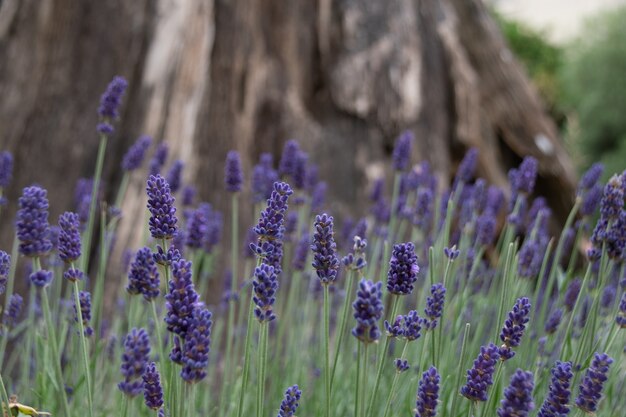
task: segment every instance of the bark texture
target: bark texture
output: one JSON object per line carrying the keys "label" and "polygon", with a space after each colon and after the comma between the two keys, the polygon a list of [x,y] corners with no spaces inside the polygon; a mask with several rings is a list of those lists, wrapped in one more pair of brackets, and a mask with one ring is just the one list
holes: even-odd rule
{"label": "bark texture", "polygon": [[[50,190],[52,221],[71,204],[75,180],[92,175],[97,148],[97,99],[114,74],[124,75],[130,82],[119,127],[106,156],[104,178],[107,201],[113,200],[121,175],[118,168],[121,156],[139,134],[148,134],[171,145],[170,161],[185,160],[184,179],[198,185],[201,198],[226,209],[222,193],[223,160],[228,149],[241,150],[247,173],[261,151],[279,154],[285,140],[295,137],[320,165],[322,177],[330,182],[330,210],[341,213],[360,208],[368,181],[382,174],[397,133],[410,128],[418,139],[413,160],[428,159],[444,183],[448,181],[468,146],[481,148],[479,174],[498,185],[506,184],[506,171],[519,163],[523,155],[534,155],[540,162],[539,193],[547,197],[558,218],[563,219],[572,200],[576,173],[537,94],[480,0],[291,0],[154,0],[78,2],[67,0],[3,0],[0,11],[0,148],[14,152],[16,173],[8,194],[11,204],[0,222],[0,240],[4,248],[9,245],[17,197],[23,187],[35,181]],[[118,247],[137,244],[139,222],[145,210],[144,190],[146,170],[133,174],[118,238]],[[252,217],[248,207],[241,216]]]}

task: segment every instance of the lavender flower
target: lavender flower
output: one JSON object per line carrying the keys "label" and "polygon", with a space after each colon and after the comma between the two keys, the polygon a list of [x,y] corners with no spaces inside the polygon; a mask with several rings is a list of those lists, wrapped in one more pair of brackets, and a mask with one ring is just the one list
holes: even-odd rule
{"label": "lavender flower", "polygon": [[409,131],[404,131],[398,138],[395,145],[393,153],[393,167],[395,171],[404,171],[407,169],[410,162],[411,150],[413,138],[413,134]]}
{"label": "lavender flower", "polygon": [[444,249],[444,254],[447,258],[451,260],[455,260],[460,254],[460,250],[456,249],[456,245],[455,245],[450,248],[446,247]]}
{"label": "lavender flower", "polygon": [[460,391],[462,395],[472,401],[487,401],[487,388],[493,384],[493,374],[495,370],[495,365],[499,358],[499,348],[491,342],[488,346],[482,346],[480,352],[471,369],[467,371],[467,381]]}
{"label": "lavender flower", "polygon": [[71,268],[64,272],[63,277],[67,280],[71,282],[79,281],[83,280],[84,276],[83,272],[75,268]]}
{"label": "lavender flower", "polygon": [[[91,296],[89,292],[85,291],[79,291],[79,306],[82,316],[82,320],[84,328],[84,335],[89,337],[93,335],[93,330],[90,326],[89,323],[91,319]],[[78,322],[78,310],[76,305],[74,303],[75,321]]]}
{"label": "lavender flower", "polygon": [[605,286],[602,293],[600,300],[600,307],[604,310],[610,309],[615,299],[616,293],[616,289],[614,285],[610,284]]}
{"label": "lavender flower", "polygon": [[22,310],[23,302],[23,298],[18,294],[12,294],[8,302],[8,305],[5,310],[3,320],[3,325],[9,328],[11,328],[15,326],[18,320]]}
{"label": "lavender flower", "polygon": [[538,417],[566,417],[570,410],[568,405],[571,393],[570,386],[573,377],[572,370],[572,366],[571,362],[565,362],[557,361],[551,371],[551,380],[548,394],[541,407]]}
{"label": "lavender flower", "polygon": [[501,402],[501,406],[497,411],[498,417],[524,417],[528,416],[530,411],[534,409],[534,404],[532,396],[532,392],[534,388],[533,376],[532,372],[526,372],[518,368],[511,378],[509,386],[505,389],[504,398]]}
{"label": "lavender flower", "polygon": [[526,156],[523,160],[518,169],[511,170],[514,174],[510,177],[512,181],[511,185],[514,193],[521,192],[528,194],[532,193],[537,175],[538,161],[534,158],[530,156]]}
{"label": "lavender flower", "polygon": [[254,313],[259,322],[273,321],[276,317],[273,312],[272,307],[275,301],[275,295],[278,288],[277,274],[273,266],[262,263],[254,270],[253,289],[253,301],[256,305]]}
{"label": "lavender flower", "polygon": [[226,190],[229,192],[237,192],[241,191],[243,182],[243,173],[239,153],[236,151],[229,151],[226,158],[225,173],[225,180]]}
{"label": "lavender flower", "polygon": [[145,155],[152,142],[152,138],[149,136],[140,136],[132,146],[131,146],[123,157],[121,166],[124,171],[129,172],[138,169],[141,165],[145,157]]}
{"label": "lavender flower", "polygon": [[151,175],[147,182],[147,188],[148,200],[147,207],[151,214],[149,221],[149,226],[152,237],[156,239],[170,239],[175,235],[177,228],[176,208],[174,206],[174,198],[171,194],[170,187],[166,180],[158,174],[154,176]]}
{"label": "lavender flower", "polygon": [[362,239],[359,235],[355,235],[353,239],[354,243],[353,248],[353,252],[349,254],[342,258],[342,262],[346,268],[353,270],[360,270],[364,268],[367,264],[365,257],[365,251],[367,247],[367,239]]}
{"label": "lavender flower", "polygon": [[425,310],[425,314],[430,320],[425,324],[429,330],[433,330],[437,325],[437,319],[442,316],[445,299],[446,288],[440,283],[436,283],[431,288],[431,296],[427,297],[427,306]]}
{"label": "lavender flower", "polygon": [[625,291],[622,295],[621,300],[619,306],[619,310],[615,319],[617,325],[621,328],[626,328],[626,293]]}
{"label": "lavender flower", "polygon": [[491,210],[487,210],[476,219],[476,240],[477,244],[483,246],[487,246],[492,244],[495,238],[496,234],[496,219],[495,215]]}
{"label": "lavender flower", "polygon": [[71,212],[65,212],[59,219],[60,233],[59,231],[58,243],[59,257],[64,261],[70,263],[76,261],[81,255],[81,247],[80,224],[79,216],[75,213]]}
{"label": "lavender flower", "polygon": [[579,194],[581,190],[588,190],[595,186],[601,178],[604,171],[604,165],[601,163],[595,163],[584,173],[579,182],[578,186]]}
{"label": "lavender flower", "polygon": [[394,245],[387,278],[387,289],[390,293],[398,295],[408,295],[412,293],[419,269],[413,243],[409,242],[408,243],[398,244]]}
{"label": "lavender flower", "polygon": [[394,367],[396,368],[396,372],[401,373],[407,371],[410,367],[408,360],[400,358],[396,358],[395,360],[394,358]]}
{"label": "lavender flower", "polygon": [[149,164],[149,175],[153,175],[155,176],[159,174],[165,163],[169,152],[169,148],[165,142],[161,142],[157,147],[151,160]]}
{"label": "lavender flower", "polygon": [[118,112],[122,97],[128,85],[127,81],[123,77],[117,76],[108,84],[106,91],[102,94],[98,110],[98,114],[105,119],[115,119],[119,116]]}
{"label": "lavender flower", "polygon": [[433,366],[423,373],[418,387],[416,404],[417,412],[414,417],[435,417],[438,400],[440,377],[436,368]]}
{"label": "lavender flower", "polygon": [[583,379],[579,387],[579,394],[575,401],[577,407],[587,413],[593,413],[597,410],[597,406],[602,396],[603,385],[607,381],[608,377],[609,366],[613,363],[613,359],[609,357],[606,353],[595,353],[591,365],[587,370]]}
{"label": "lavender flower", "polygon": [[259,162],[253,169],[251,189],[252,188],[253,203],[261,203],[269,198],[273,189],[273,185],[278,179],[278,173],[273,168],[273,159],[271,154],[267,153],[260,154]]}
{"label": "lavender flower", "polygon": [[152,255],[155,262],[158,264],[165,266],[171,266],[175,262],[179,261],[181,259],[181,255],[179,250],[173,246],[170,246],[167,251],[167,254],[164,250],[160,245],[156,245],[156,252]]}
{"label": "lavender flower", "polygon": [[512,358],[516,354],[510,349],[519,346],[527,323],[528,323],[529,319],[531,305],[527,297],[523,297],[518,299],[517,300],[512,311],[508,312],[508,317],[505,322],[500,334],[500,339],[502,340],[503,344],[500,349],[500,359],[504,361]]}
{"label": "lavender flower", "polygon": [[380,331],[378,328],[377,323],[383,315],[382,290],[382,283],[378,281],[375,285],[373,282],[362,279],[359,284],[357,292],[357,298],[353,304],[354,316],[357,322],[356,326],[352,329],[352,333],[356,338],[365,343],[371,343],[377,341],[380,337]]}
{"label": "lavender flower", "polygon": [[411,310],[407,315],[398,315],[392,325],[386,319],[384,322],[384,326],[387,332],[388,337],[403,338],[409,341],[417,340],[421,335],[422,324],[427,324],[424,319],[420,318],[415,310]]}
{"label": "lavender flower", "polygon": [[298,271],[302,271],[305,269],[305,265],[309,249],[310,249],[310,237],[308,233],[303,233],[302,237],[297,243],[295,247],[292,263],[294,270]]}
{"label": "lavender flower", "polygon": [[126,289],[129,294],[142,294],[145,300],[149,302],[158,297],[160,293],[160,283],[158,270],[151,251],[147,246],[137,251],[134,261],[131,263],[128,277],[129,281]]}
{"label": "lavender flower", "polygon": [[316,185],[312,193],[311,200],[311,210],[316,211],[320,209],[324,205],[327,191],[328,187],[326,181],[319,181]]}
{"label": "lavender flower", "polygon": [[108,136],[112,135],[114,132],[114,128],[111,123],[107,122],[102,122],[97,124],[96,129],[97,132],[103,135]]}
{"label": "lavender flower", "polygon": [[181,196],[183,206],[191,206],[194,202],[195,197],[197,193],[197,192],[196,188],[192,185],[187,185],[183,187],[182,192],[182,198]]}
{"label": "lavender flower", "polygon": [[289,196],[294,193],[288,183],[278,182],[274,184],[274,189],[270,197],[267,202],[267,208],[262,212],[258,223],[254,229],[258,237],[258,243],[251,245],[251,249],[259,256],[265,258],[265,263],[274,267],[274,271],[278,276],[282,270],[281,265],[283,252],[282,245],[285,229],[284,224],[285,214],[288,207],[287,203]]}
{"label": "lavender flower", "polygon": [[432,191],[427,188],[420,188],[417,192],[416,196],[415,211],[413,221],[414,224],[424,231],[426,231],[432,222],[434,195]]}
{"label": "lavender flower", "polygon": [[11,258],[9,254],[5,252],[0,250],[0,295],[4,293],[6,288],[10,267]]}
{"label": "lavender flower", "polygon": [[124,352],[122,356],[121,372],[124,378],[124,380],[118,384],[118,388],[126,395],[133,397],[141,393],[143,387],[143,383],[141,379],[146,369],[150,352],[150,343],[148,333],[142,328],[139,329],[133,328],[130,333],[126,336],[124,344]]}
{"label": "lavender flower", "polygon": [[556,331],[560,323],[562,318],[563,310],[559,308],[553,311],[546,321],[544,328],[545,332],[549,334],[554,334]]}
{"label": "lavender flower", "polygon": [[48,237],[48,211],[49,205],[46,190],[37,186],[32,186],[24,188],[22,197],[19,198],[19,209],[17,213],[16,232],[20,242],[19,247],[20,254],[30,257],[36,257],[43,256],[52,249],[52,244]]}
{"label": "lavender flower", "polygon": [[608,220],[617,219],[624,206],[624,188],[621,182],[621,178],[615,174],[605,186],[600,208],[601,218]]}
{"label": "lavender flower", "polygon": [[184,167],[184,163],[180,160],[176,160],[172,165],[166,176],[166,180],[169,185],[172,194],[176,193],[180,189],[182,178],[182,171]]}
{"label": "lavender flower", "polygon": [[327,285],[335,281],[339,267],[339,260],[336,253],[336,244],[334,240],[333,223],[333,217],[325,213],[317,216],[314,224],[315,232],[313,236],[313,243],[311,247],[313,254],[313,260],[312,264],[322,285]]}
{"label": "lavender flower", "polygon": [[160,376],[155,363],[151,362],[146,367],[142,376],[143,382],[143,387],[145,403],[147,407],[153,410],[158,410],[164,405],[163,396],[163,391],[161,385]]}
{"label": "lavender flower", "polygon": [[293,174],[293,183],[295,188],[299,190],[304,189],[306,185],[307,165],[308,157],[307,153],[303,151],[299,151],[296,158],[295,163]]}
{"label": "lavender flower", "polygon": [[575,304],[581,289],[582,283],[580,279],[576,278],[569,284],[566,290],[564,297],[564,306],[568,312],[573,310]]}
{"label": "lavender flower", "polygon": [[167,310],[165,320],[167,326],[167,330],[179,336],[184,340],[187,334],[196,304],[199,298],[192,281],[192,263],[181,258],[180,260],[173,262],[171,266],[172,272],[172,279],[168,282],[169,290],[165,297]]}
{"label": "lavender flower", "polygon": [[205,253],[212,253],[215,246],[217,246],[221,241],[223,229],[223,218],[222,213],[216,210],[209,210],[210,206],[207,204],[203,204],[198,208],[206,210],[205,214],[208,220],[207,221],[206,233],[203,242]]}
{"label": "lavender flower", "polygon": [[192,211],[187,223],[187,232],[185,244],[192,249],[199,249],[203,247],[205,238],[209,227],[209,220],[206,214],[211,212],[210,208],[204,207],[200,207],[197,209]]}
{"label": "lavender flower", "polygon": [[595,184],[592,188],[585,192],[580,207],[580,214],[583,216],[589,216],[593,215],[598,206],[600,202],[602,197],[603,189],[600,184]]}
{"label": "lavender flower", "polygon": [[43,270],[39,270],[30,274],[29,278],[32,284],[38,287],[43,288],[48,286],[52,282],[53,276],[52,271]]}
{"label": "lavender flower", "polygon": [[289,387],[285,392],[283,401],[281,403],[279,412],[277,417],[293,417],[299,405],[299,401],[301,397],[301,392],[297,384]]}
{"label": "lavender flower", "polygon": [[478,148],[470,148],[466,153],[457,170],[453,187],[456,190],[459,183],[467,183],[471,180],[474,175],[475,170],[478,156]]}
{"label": "lavender flower", "polygon": [[7,151],[0,152],[0,189],[8,187],[10,183],[12,178],[13,166],[13,157],[11,153]]}
{"label": "lavender flower", "polygon": [[183,347],[183,354],[182,358],[183,366],[181,372],[181,377],[188,383],[195,383],[200,381],[206,377],[206,369],[208,365],[210,346],[210,341],[212,321],[211,320],[212,315],[210,311],[205,308],[196,308],[193,313]]}
{"label": "lavender flower", "polygon": [[283,177],[288,176],[293,177],[295,173],[298,155],[300,148],[298,142],[294,140],[290,140],[285,143],[278,170],[279,175]]}

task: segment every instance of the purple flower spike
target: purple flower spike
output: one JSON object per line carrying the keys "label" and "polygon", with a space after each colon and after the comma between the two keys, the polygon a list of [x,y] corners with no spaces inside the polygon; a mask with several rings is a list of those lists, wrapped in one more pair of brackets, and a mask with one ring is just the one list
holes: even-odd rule
{"label": "purple flower spike", "polygon": [[316,185],[312,193],[311,200],[311,210],[316,211],[320,209],[324,204],[326,199],[326,195],[328,188],[326,181],[319,181]]}
{"label": "purple flower spike", "polygon": [[193,205],[197,192],[196,188],[192,185],[187,185],[183,187],[182,192],[182,203],[184,207]]}
{"label": "purple flower spike", "polygon": [[10,267],[11,258],[9,254],[5,252],[0,250],[0,295],[4,293],[6,288]]}
{"label": "purple flower spike", "polygon": [[613,359],[609,357],[606,353],[595,353],[591,366],[587,370],[583,379],[579,387],[579,394],[575,401],[577,407],[587,413],[593,413],[597,410],[597,406],[602,396],[602,391],[604,384],[608,378],[609,366],[613,363]]}
{"label": "purple flower spike", "polygon": [[505,322],[500,334],[500,338],[503,343],[500,349],[500,359],[504,361],[512,358],[515,354],[511,348],[519,346],[527,323],[528,323],[529,319],[531,305],[527,297],[522,297],[517,300],[513,308],[513,310],[508,313],[508,317]]}
{"label": "purple flower spike", "polygon": [[300,148],[298,142],[294,140],[290,140],[285,143],[278,170],[279,175],[283,177],[288,176],[293,178],[295,174],[296,167],[298,155]]}
{"label": "purple flower spike", "polygon": [[4,188],[8,187],[10,183],[12,178],[13,168],[13,157],[11,153],[7,151],[0,152],[0,188]]}
{"label": "purple flower spike", "polygon": [[317,216],[314,224],[315,232],[313,236],[313,243],[311,247],[313,254],[313,260],[312,264],[322,285],[327,285],[334,282],[337,276],[339,265],[339,260],[336,253],[336,244],[334,240],[333,223],[333,217],[325,213]]}
{"label": "purple flower spike", "polygon": [[237,192],[241,191],[243,182],[243,171],[241,166],[241,162],[239,152],[235,151],[229,151],[226,158],[225,171],[225,180],[226,190],[229,192]]}
{"label": "purple flower spike", "polygon": [[269,198],[273,189],[273,185],[278,179],[278,173],[273,168],[273,158],[271,154],[267,153],[264,153],[260,155],[259,163],[254,166],[252,176],[252,185],[251,183],[253,201],[255,204],[263,202]]}
{"label": "purple flower spike", "polygon": [[43,288],[48,286],[52,282],[53,276],[52,271],[40,270],[30,274],[29,278],[32,284],[39,288]]}
{"label": "purple flower spike", "polygon": [[534,404],[532,394],[534,387],[533,376],[532,372],[526,372],[518,368],[511,378],[509,386],[505,389],[504,398],[501,402],[501,406],[497,411],[498,417],[527,417],[530,411],[534,409]]}
{"label": "purple flower spike", "polygon": [[576,278],[569,284],[566,290],[564,297],[564,305],[567,311],[572,311],[573,309],[581,289],[582,283],[580,279]]}
{"label": "purple flower spike", "polygon": [[371,343],[377,341],[380,337],[380,331],[378,328],[377,323],[383,315],[382,290],[382,283],[378,281],[375,285],[373,282],[362,279],[359,284],[357,292],[357,298],[353,304],[354,316],[357,322],[356,327],[352,329],[352,333],[356,338],[365,343]]}
{"label": "purple flower spike", "polygon": [[601,218],[608,220],[617,219],[624,206],[624,188],[622,184],[621,177],[617,175],[614,175],[605,186],[600,208]]}
{"label": "purple flower spike", "polygon": [[294,385],[290,387],[285,391],[283,402],[282,400],[279,411],[277,417],[293,417],[299,405],[299,401],[301,397],[301,392],[298,385]]}
{"label": "purple flower spike", "polygon": [[180,188],[182,180],[182,171],[184,167],[184,163],[180,160],[176,160],[172,165],[166,176],[166,180],[170,187],[170,190],[172,194],[176,193]]}
{"label": "purple flower spike", "polygon": [[58,239],[58,245],[59,257],[64,261],[70,263],[76,261],[81,255],[81,247],[80,222],[78,214],[70,212],[65,212],[59,219],[59,223],[60,231]]}
{"label": "purple flower spike", "polygon": [[412,144],[413,140],[413,134],[409,131],[404,131],[398,138],[395,145],[393,153],[393,167],[395,171],[404,171],[408,168],[410,161]]}
{"label": "purple flower spike", "polygon": [[84,276],[83,272],[75,268],[71,268],[64,272],[63,277],[67,280],[71,282],[79,281],[83,280]]}
{"label": "purple flower spike", "polygon": [[148,201],[147,206],[151,216],[149,220],[149,226],[152,237],[156,239],[171,239],[176,234],[177,228],[176,208],[174,206],[174,198],[171,194],[170,187],[166,180],[162,176],[158,175],[150,177],[147,182],[147,187]]}
{"label": "purple flower spike", "polygon": [[210,348],[210,341],[212,321],[211,319],[212,315],[210,311],[205,308],[196,308],[193,314],[183,348],[181,377],[188,383],[195,383],[200,381],[205,378],[207,374],[206,369],[208,365]]}
{"label": "purple flower spike", "polygon": [[526,156],[517,170],[511,170],[515,173],[511,177],[512,181],[511,185],[515,193],[522,192],[528,194],[532,193],[534,188],[537,175],[538,161],[534,158],[530,156]]}
{"label": "purple flower spike", "polygon": [[158,270],[151,251],[147,246],[137,252],[134,260],[131,264],[128,276],[129,281],[126,290],[131,294],[142,294],[146,301],[150,301],[158,297],[160,293],[160,283]]}
{"label": "purple flower spike", "polygon": [[455,260],[460,254],[460,250],[456,249],[456,246],[454,246],[450,248],[446,247],[444,249],[444,254],[447,258],[451,260]]}
{"label": "purple flower spike", "polygon": [[568,415],[570,410],[568,403],[571,395],[570,387],[573,376],[571,362],[565,362],[557,361],[551,371],[551,380],[548,394],[541,407],[538,417],[564,417]]}
{"label": "purple flower spike", "polygon": [[432,331],[437,325],[437,320],[442,316],[445,299],[446,288],[440,283],[436,283],[431,288],[431,295],[427,299],[427,306],[425,310],[425,315],[430,319],[427,323],[427,328]]}
{"label": "purple flower spike", "polygon": [[124,156],[121,165],[123,170],[128,172],[133,171],[141,167],[141,165],[145,157],[145,155],[152,142],[152,138],[149,136],[140,136],[136,141],[128,150]]}
{"label": "purple flower spike", "polygon": [[387,289],[390,293],[398,295],[408,295],[412,293],[419,269],[417,262],[417,257],[415,253],[415,248],[412,242],[394,245],[387,278]]}
{"label": "purple flower spike", "polygon": [[199,297],[194,287],[192,280],[192,264],[184,259],[181,259],[172,263],[172,278],[169,282],[169,292],[165,295],[167,312],[165,319],[167,330],[176,334],[184,340],[186,338],[191,319]]}
{"label": "purple flower spike", "polygon": [[456,189],[456,185],[460,182],[466,183],[470,182],[474,175],[476,167],[478,156],[478,148],[469,148],[465,155],[463,159],[459,165],[455,178],[455,186],[452,188]]}
{"label": "purple flower spike", "polygon": [[103,135],[108,136],[112,135],[114,133],[114,129],[113,125],[107,122],[102,122],[97,124],[96,129],[97,132]]}
{"label": "purple flower spike", "polygon": [[151,160],[149,164],[149,175],[153,175],[155,176],[159,174],[165,163],[169,152],[169,148],[165,142],[161,142],[157,147]]}
{"label": "purple flower spike", "polygon": [[209,218],[206,216],[212,211],[206,207],[200,207],[197,209],[192,211],[187,224],[187,232],[185,245],[193,249],[199,249],[204,246],[204,242],[209,226]]}
{"label": "purple flower spike", "polygon": [[52,244],[49,239],[48,209],[49,207],[46,190],[37,186],[31,186],[24,189],[23,194],[19,199],[19,209],[17,213],[16,232],[18,238],[20,242],[19,247],[19,252],[25,256],[32,257],[43,256],[52,249]]}
{"label": "purple flower spike", "polygon": [[438,402],[440,377],[436,368],[435,367],[431,367],[422,374],[417,393],[417,400],[416,404],[417,410],[415,417],[436,417],[436,410]]}
{"label": "purple flower spike", "polygon": [[109,119],[115,119],[119,116],[118,112],[121,102],[122,97],[128,85],[127,81],[123,77],[117,76],[109,83],[106,90],[101,97],[98,113],[102,118]]}
{"label": "purple flower spike", "polygon": [[487,388],[493,384],[493,374],[495,370],[495,365],[499,358],[499,348],[491,342],[488,346],[482,346],[480,352],[471,369],[467,371],[467,381],[460,391],[462,395],[472,401],[487,401]]}
{"label": "purple flower spike", "polygon": [[257,319],[261,322],[268,322],[274,320],[276,317],[273,312],[272,307],[275,301],[275,296],[278,286],[277,275],[273,266],[263,263],[255,269],[253,283],[253,300],[256,305],[254,312]]}
{"label": "purple flower spike", "polygon": [[396,358],[394,361],[394,365],[396,369],[396,372],[401,373],[407,371],[410,367],[408,360],[400,358]]}
{"label": "purple flower spike", "polygon": [[154,362],[151,362],[146,368],[142,376],[145,403],[147,407],[153,410],[158,410],[164,405],[163,396],[163,392],[159,373]]}
{"label": "purple flower spike", "polygon": [[[84,335],[88,337],[93,335],[93,330],[90,326],[89,323],[91,319],[91,296],[89,292],[85,291],[80,291],[79,294],[80,311],[81,311],[83,325],[84,327]],[[78,322],[78,312],[77,307],[74,303],[75,321]]]}
{"label": "purple flower spike", "polygon": [[548,318],[545,324],[544,329],[546,333],[550,334],[554,334],[558,328],[562,318],[563,310],[558,307]]}
{"label": "purple flower spike", "polygon": [[23,304],[23,298],[18,294],[12,294],[10,299],[8,303],[8,306],[4,312],[3,325],[9,328],[14,327],[17,323],[21,313]]}
{"label": "purple flower spike", "polygon": [[595,163],[584,173],[579,182],[578,186],[579,194],[581,190],[588,190],[595,186],[598,182],[602,176],[604,172],[604,165],[601,163]]}
{"label": "purple flower spike", "polygon": [[139,329],[133,328],[126,338],[124,344],[124,352],[122,356],[121,372],[124,380],[118,384],[118,388],[125,394],[131,397],[139,395],[143,389],[143,382],[141,379],[146,369],[150,352],[150,343],[148,333],[143,329]]}
{"label": "purple flower spike", "polygon": [[619,306],[619,310],[617,315],[615,319],[617,325],[621,328],[626,328],[626,293],[625,291],[622,295],[621,300]]}
{"label": "purple flower spike", "polygon": [[295,247],[292,263],[293,268],[298,271],[304,271],[307,257],[310,247],[310,237],[308,233],[303,233],[302,237]]}
{"label": "purple flower spike", "polygon": [[296,161],[293,174],[293,183],[295,188],[299,190],[304,189],[306,185],[307,165],[308,157],[307,153],[303,151],[299,151],[297,154]]}

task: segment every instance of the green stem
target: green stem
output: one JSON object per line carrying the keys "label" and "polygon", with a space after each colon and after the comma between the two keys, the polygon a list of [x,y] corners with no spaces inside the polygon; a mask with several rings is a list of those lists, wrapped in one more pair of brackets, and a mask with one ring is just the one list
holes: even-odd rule
{"label": "green stem", "polygon": [[243,415],[244,403],[245,395],[248,383],[249,376],[250,360],[250,348],[251,342],[252,324],[254,317],[253,312],[254,308],[254,304],[251,297],[250,303],[249,310],[247,327],[245,339],[244,364],[243,369],[243,373],[240,393],[238,409],[237,413],[237,417],[242,417]]}
{"label": "green stem", "polygon": [[467,348],[467,344],[470,328],[470,323],[466,323],[463,338],[460,357],[457,369],[457,373],[455,387],[454,391],[452,393],[452,403],[450,416],[456,416],[457,401],[459,396],[460,385],[463,373],[463,365],[465,361],[466,352]]}
{"label": "green stem", "polygon": [[330,417],[330,405],[331,383],[330,352],[329,354],[330,346],[329,340],[330,326],[330,312],[329,289],[327,283],[324,287],[323,314],[323,340],[324,346],[325,368],[325,416]]}
{"label": "green stem", "polygon": [[360,394],[361,386],[360,388],[361,381],[360,374],[361,370],[362,354],[362,343],[359,341],[357,341],[357,364],[356,377],[355,392],[354,417],[360,417]]}
{"label": "green stem", "polygon": [[559,356],[562,360],[566,360],[564,355],[566,346],[567,346],[571,343],[570,339],[570,335],[573,324],[574,319],[579,308],[583,297],[581,296],[587,287],[587,283],[589,278],[591,274],[592,265],[593,264],[589,263],[582,283],[575,303],[570,315],[569,321],[564,334],[564,338]]}
{"label": "green stem", "polygon": [[338,334],[336,336],[337,340],[336,345],[334,361],[332,369],[331,377],[330,381],[331,389],[332,390],[333,383],[339,356],[340,356],[341,348],[346,326],[349,314],[350,302],[351,302],[350,297],[352,293],[352,288],[354,279],[355,271],[351,269],[348,274],[347,284],[346,291],[342,313],[342,317],[340,325]]}
{"label": "green stem", "polygon": [[8,410],[9,408],[9,398],[2,376],[1,372],[0,374],[0,385],[2,396],[2,401],[0,401],[0,410],[3,414],[8,416],[9,414],[4,412],[4,410]]}
{"label": "green stem", "polygon": [[259,336],[258,359],[258,370],[257,393],[257,417],[263,417],[264,399],[265,371],[267,360],[267,344],[268,322],[261,322],[260,325]]}
{"label": "green stem", "polygon": [[[385,407],[385,409],[383,417],[387,417],[389,413],[389,411],[391,407],[391,403],[394,396],[395,389],[400,372],[396,371],[392,382],[390,391]],[[404,359],[409,341],[407,340],[406,339],[405,343],[400,359]]]}
{"label": "green stem", "polygon": [[[25,352],[25,356],[30,358],[33,347],[33,340],[35,333],[34,324],[35,326],[35,313],[34,306],[36,298],[36,287],[31,283],[29,290],[28,316],[27,319],[27,329],[30,329],[26,333]],[[27,389],[30,385],[30,364],[28,360],[22,361],[21,377],[20,381],[23,389]]]}
{"label": "green stem", "polygon": [[[7,306],[9,302],[13,293],[14,279],[18,256],[18,239],[14,237],[12,249],[11,254],[11,261],[9,269],[9,274],[7,278],[6,292],[5,297],[5,303]],[[4,360],[4,356],[6,351],[6,347],[9,337],[9,333],[8,328],[2,336],[2,340],[0,342],[0,369],[1,371]]]}
{"label": "green stem", "polygon": [[85,335],[85,332],[79,294],[78,281],[74,281],[74,296],[75,306],[78,318],[81,345],[85,376],[87,387],[87,396],[89,412],[90,417],[93,417],[93,400],[91,378],[90,374],[89,357]]}
{"label": "green stem", "polygon": [[80,269],[86,273],[88,272],[89,259],[90,255],[92,237],[95,217],[95,213],[100,182],[103,166],[104,157],[108,139],[107,135],[100,135],[100,139],[92,189],[88,222],[83,241],[83,256],[81,259]]}
{"label": "green stem", "polygon": [[365,416],[365,393],[367,392],[368,370],[369,357],[368,356],[368,349],[369,345],[367,342],[364,347],[363,368],[363,372],[361,386],[362,391],[361,394],[361,405],[362,409],[360,411],[360,416]]}
{"label": "green stem", "polygon": [[[159,354],[159,361],[162,374],[164,374],[166,364],[170,365],[166,358],[163,343],[163,339],[161,333],[161,325],[162,320],[159,320],[156,308],[156,303],[154,299],[150,301],[150,302],[153,319],[155,324],[156,342]],[[164,389],[167,391],[169,380],[164,385]]]}

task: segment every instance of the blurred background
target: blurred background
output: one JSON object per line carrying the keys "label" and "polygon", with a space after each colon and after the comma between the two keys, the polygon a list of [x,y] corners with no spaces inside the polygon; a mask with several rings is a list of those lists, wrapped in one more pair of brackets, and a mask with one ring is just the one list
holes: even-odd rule
{"label": "blurred background", "polygon": [[[15,156],[14,180],[4,193],[8,201],[0,221],[0,246],[9,248],[17,200],[23,187],[36,182],[49,190],[52,223],[64,210],[75,210],[74,191],[79,179],[92,177],[98,146],[97,109],[100,96],[114,75],[124,76],[129,82],[116,132],[108,144],[101,197],[113,202],[121,179],[120,158],[139,135],[147,135],[170,148],[164,172],[179,160],[184,162],[183,183],[197,186],[199,200],[209,201],[220,210],[228,207],[223,195],[224,158],[231,148],[241,152],[247,180],[261,152],[271,152],[277,162],[285,140],[295,138],[319,167],[320,178],[328,182],[327,209],[340,218],[364,214],[366,197],[374,180],[386,174],[390,183],[389,160],[396,136],[409,129],[416,137],[412,161],[428,160],[444,186],[449,183],[463,154],[472,146],[480,149],[478,176],[506,188],[508,170],[530,154],[540,161],[536,193],[545,197],[558,220],[563,221],[573,201],[578,173],[597,160],[607,164],[606,176],[625,168],[626,153],[626,1],[550,0],[314,0],[149,0],[92,2],[63,0],[0,0],[0,150],[10,150]],[[137,247],[145,204],[146,167],[132,175],[116,240],[119,247]],[[253,222],[251,203],[240,213],[246,224]]]}

